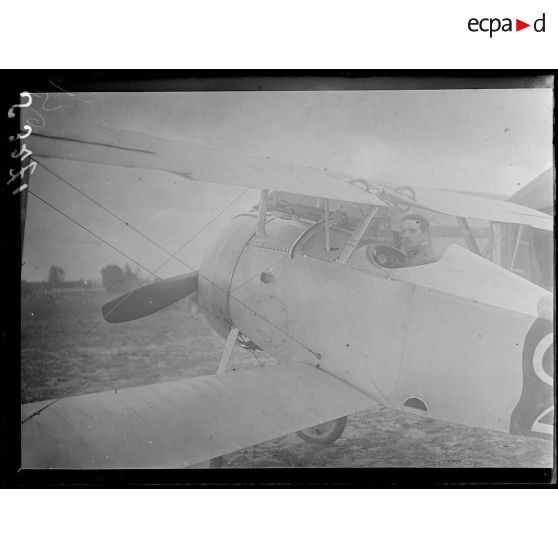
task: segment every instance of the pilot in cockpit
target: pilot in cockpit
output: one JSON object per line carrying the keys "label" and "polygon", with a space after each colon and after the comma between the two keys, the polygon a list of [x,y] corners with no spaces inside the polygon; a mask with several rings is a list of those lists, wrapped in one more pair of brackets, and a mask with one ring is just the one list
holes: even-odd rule
{"label": "pilot in cockpit", "polygon": [[433,250],[430,241],[430,225],[428,220],[423,216],[416,214],[405,215],[405,217],[401,223],[401,248],[405,254],[405,260],[404,267],[422,265],[439,261]]}

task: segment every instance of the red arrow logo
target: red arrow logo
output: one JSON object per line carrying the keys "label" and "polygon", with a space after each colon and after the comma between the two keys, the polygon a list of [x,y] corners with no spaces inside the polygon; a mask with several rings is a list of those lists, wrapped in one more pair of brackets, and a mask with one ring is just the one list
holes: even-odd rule
{"label": "red arrow logo", "polygon": [[519,31],[526,28],[530,26],[531,25],[522,21],[523,20],[516,19],[516,31]]}

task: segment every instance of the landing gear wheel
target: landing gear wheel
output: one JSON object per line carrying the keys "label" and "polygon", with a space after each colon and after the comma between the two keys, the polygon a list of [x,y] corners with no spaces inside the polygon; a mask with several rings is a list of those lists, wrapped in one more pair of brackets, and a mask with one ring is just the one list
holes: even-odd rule
{"label": "landing gear wheel", "polygon": [[310,442],[322,444],[331,444],[340,437],[344,430],[347,422],[347,416],[338,419],[326,422],[297,432],[297,435],[304,440]]}

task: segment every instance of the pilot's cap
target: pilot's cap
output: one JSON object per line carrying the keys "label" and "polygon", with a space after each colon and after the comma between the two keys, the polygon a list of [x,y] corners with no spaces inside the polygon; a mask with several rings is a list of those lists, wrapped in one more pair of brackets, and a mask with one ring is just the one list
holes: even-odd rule
{"label": "pilot's cap", "polygon": [[406,221],[410,220],[416,222],[423,233],[425,232],[430,233],[430,224],[427,218],[421,215],[417,214],[410,214],[405,216],[401,220],[401,224]]}

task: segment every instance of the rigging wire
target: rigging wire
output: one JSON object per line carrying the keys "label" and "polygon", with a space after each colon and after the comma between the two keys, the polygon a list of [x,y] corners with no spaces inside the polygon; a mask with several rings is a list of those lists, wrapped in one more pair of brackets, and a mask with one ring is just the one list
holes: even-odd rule
{"label": "rigging wire", "polygon": [[34,159],[39,165],[62,182],[99,207],[108,214],[115,218],[126,226],[151,243],[178,261],[180,261],[175,255],[168,251],[161,245],[149,237],[125,220],[119,216],[102,204],[94,199],[86,193],[55,172],[39,160],[38,159]]}
{"label": "rigging wire", "polygon": [[[150,274],[160,279],[156,274],[111,244],[85,227],[51,204],[33,192],[29,190],[32,195],[85,230],[107,245],[145,270]],[[277,326],[235,297],[231,295],[229,296],[253,312],[271,325],[278,328],[281,332],[290,337],[286,332],[284,332]],[[200,276],[210,283],[212,285],[225,293],[227,292],[224,288],[216,284],[208,278],[200,274]],[[80,339],[81,339],[95,329],[103,320],[99,320],[92,328],[83,334]],[[315,354],[312,350],[308,348],[293,338],[291,339],[298,343],[306,349]],[[181,262],[192,271],[198,271],[184,262]],[[214,314],[210,311],[198,303],[198,306],[209,313]],[[259,272],[247,280],[249,281],[258,276]],[[123,303],[127,296],[119,303],[119,304]],[[129,296],[133,291],[127,294]]]}
{"label": "rigging wire", "polygon": [[251,188],[246,188],[192,236],[184,242],[184,243],[176,252],[172,253],[160,244],[135,227],[99,202],[52,170],[39,160],[34,159],[39,165],[61,181],[112,216],[135,232],[143,238],[166,253],[170,258],[166,260],[155,269],[155,273],[173,258],[189,268],[189,266],[179,258],[176,255],[185,248],[188,243],[189,243],[205,230],[220,216],[245,194]]}
{"label": "rigging wire", "polygon": [[[63,212],[33,192],[29,190],[32,195],[47,205],[103,242],[112,248],[116,251],[132,261],[152,275],[157,276],[152,272],[125,254],[120,250]],[[229,293],[230,297],[262,319],[297,344],[317,357],[318,354],[283,330],[276,324],[272,322],[240,300]],[[25,419],[22,423],[26,422],[34,416],[36,416],[59,400],[69,396],[90,383],[92,379],[96,378],[110,366],[110,362],[109,364],[89,378],[85,382],[44,406]],[[124,354],[130,354],[140,350],[147,345],[155,341],[151,340],[150,342],[142,346],[136,350],[129,353],[120,353],[111,358],[111,362],[116,358]],[[202,276],[211,284],[224,292],[227,292],[223,288],[213,282],[206,277]],[[217,318],[213,312],[198,303],[198,306],[203,310],[213,315]],[[101,323],[99,320],[93,327],[80,337],[81,339]],[[177,326],[178,327],[193,316],[189,316]],[[183,246],[183,247],[200,232],[199,230],[198,233],[190,238]],[[184,262],[181,262],[193,271],[195,271],[193,268]],[[249,281],[258,276],[259,272],[247,280]],[[254,355],[257,362],[261,365],[259,359]],[[58,360],[63,357],[57,356]],[[243,191],[238,197],[244,193]],[[220,214],[224,212],[223,210]]]}
{"label": "rigging wire", "polygon": [[[192,271],[196,271],[185,262],[176,256],[190,242],[205,230],[220,216],[227,210],[247,192],[250,188],[246,188],[219,212],[214,216],[200,229],[196,233],[186,240],[178,250],[172,253],[158,243],[153,240],[135,227],[131,225],[115,213],[104,206],[62,177],[53,171],[43,163],[37,161],[42,167],[63,182],[101,208],[106,212],[133,230],[147,240],[170,256],[165,260],[153,271],[147,270],[151,275],[160,280],[162,280],[156,273],[173,258]],[[107,314],[108,315],[117,309],[120,305],[126,301],[133,291],[131,291],[124,296]],[[88,330],[84,333],[80,339],[88,335],[102,323],[103,319],[100,319]],[[135,260],[120,251],[119,252],[136,264]],[[109,243],[98,237],[102,241],[112,247]],[[144,269],[146,269],[141,264],[137,264]]]}
{"label": "rigging wire", "polygon": [[43,203],[62,215],[72,222],[80,227],[102,242],[106,244],[114,250],[123,256],[128,259],[147,272],[151,275],[157,277],[154,272],[153,272],[137,261],[131,257],[127,255],[119,249],[71,217],[32,191],[28,187],[28,192],[33,196],[43,202]]}
{"label": "rigging wire", "polygon": [[[249,310],[297,344],[315,356],[319,354],[291,336],[265,317],[246,304],[219,285],[218,285],[205,276],[199,273],[199,276],[206,280],[210,284],[224,293],[244,307]],[[155,273],[171,259],[169,258],[152,272],[97,235],[44,200],[35,194],[32,194],[60,213],[92,234],[97,238],[111,247],[156,277],[159,278]],[[236,198],[215,216],[201,229],[187,240],[175,253],[180,251],[191,241],[195,238],[236,201],[250,189],[246,187]],[[113,311],[131,295],[133,291],[131,291],[110,311]],[[183,264],[192,271],[200,272],[185,262],[180,260]],[[99,325],[103,320],[99,320],[85,335],[89,333]],[[258,276],[259,272],[253,276]]]}

